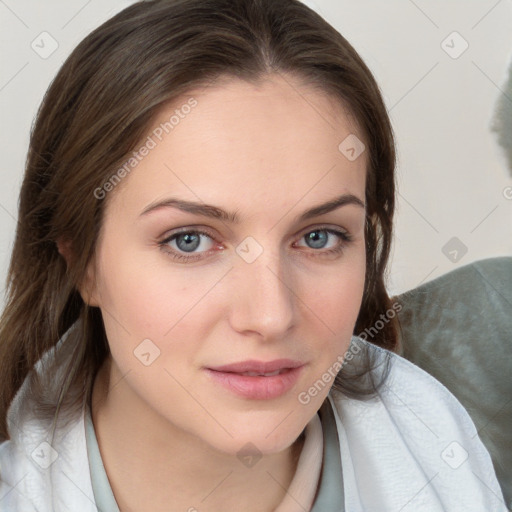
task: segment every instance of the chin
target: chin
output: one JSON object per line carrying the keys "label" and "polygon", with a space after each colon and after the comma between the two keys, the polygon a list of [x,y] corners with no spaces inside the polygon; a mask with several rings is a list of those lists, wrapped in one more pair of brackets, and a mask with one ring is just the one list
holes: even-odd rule
{"label": "chin", "polygon": [[284,409],[277,414],[273,412],[269,415],[268,411],[265,418],[263,414],[256,415],[248,413],[245,420],[238,421],[234,415],[230,421],[222,423],[231,435],[227,434],[223,429],[219,428],[216,437],[207,441],[210,445],[222,452],[240,456],[240,452],[253,451],[258,455],[270,455],[288,449],[297,439],[309,421],[306,417],[302,422],[296,411],[289,415],[289,410]]}

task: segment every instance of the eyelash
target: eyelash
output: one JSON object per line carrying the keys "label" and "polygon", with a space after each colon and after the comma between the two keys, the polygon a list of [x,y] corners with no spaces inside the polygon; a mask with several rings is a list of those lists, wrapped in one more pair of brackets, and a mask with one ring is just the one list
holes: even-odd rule
{"label": "eyelash", "polygon": [[[216,241],[212,235],[205,231],[197,229],[184,229],[174,233],[158,243],[159,246],[163,252],[173,259],[185,263],[193,261],[197,261],[204,258],[208,251],[202,253],[198,253],[194,256],[186,255],[179,253],[174,250],[170,251],[167,244],[175,239],[179,236],[185,234],[205,235],[214,241]],[[342,253],[349,244],[353,241],[353,237],[347,232],[325,227],[319,227],[306,232],[299,238],[301,239],[310,233],[317,231],[323,231],[327,233],[338,237],[341,241],[337,247],[323,251],[312,249],[313,253],[317,253],[312,257],[326,257],[328,256]]]}

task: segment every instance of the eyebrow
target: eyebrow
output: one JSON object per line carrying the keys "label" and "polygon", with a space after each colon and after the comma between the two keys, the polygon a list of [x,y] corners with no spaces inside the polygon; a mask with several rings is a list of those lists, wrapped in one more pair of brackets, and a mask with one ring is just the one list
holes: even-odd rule
{"label": "eyebrow", "polygon": [[[203,203],[173,198],[168,198],[150,204],[141,212],[140,216],[144,216],[156,210],[164,208],[175,208],[186,212],[220,220],[231,223],[240,223],[240,218],[237,212],[228,212],[218,207]],[[343,194],[326,202],[308,209],[299,216],[298,221],[302,221],[325,214],[347,205],[355,205],[365,209],[365,203],[355,195],[349,193]]]}

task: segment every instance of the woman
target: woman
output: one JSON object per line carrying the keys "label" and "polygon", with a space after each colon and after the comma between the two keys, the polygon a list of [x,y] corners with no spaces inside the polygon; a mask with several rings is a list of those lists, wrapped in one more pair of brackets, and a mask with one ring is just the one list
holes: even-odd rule
{"label": "woman", "polygon": [[396,305],[387,296],[384,278],[391,240],[394,205],[394,146],[392,130],[379,90],[368,69],[345,39],[316,14],[296,0],[158,0],[134,4],[91,33],[70,56],[47,92],[34,127],[20,201],[19,224],[11,262],[9,295],[1,326],[1,433],[7,441],[0,446],[1,510],[295,511],[504,510],[491,461],[463,407],[437,381],[393,353],[397,343]]}

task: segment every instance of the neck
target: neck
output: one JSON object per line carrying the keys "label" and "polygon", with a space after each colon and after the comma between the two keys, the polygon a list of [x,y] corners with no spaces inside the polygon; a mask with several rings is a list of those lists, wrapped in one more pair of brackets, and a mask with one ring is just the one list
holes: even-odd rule
{"label": "neck", "polygon": [[97,374],[93,387],[91,412],[102,460],[114,495],[121,511],[137,512],[148,509],[148,503],[152,511],[188,511],[214,512],[228,510],[261,511],[273,511],[283,499],[294,475],[304,439],[303,434],[287,449],[281,452],[265,455],[254,465],[245,465],[234,455],[220,452],[193,434],[182,429],[163,418],[134,392],[115,366],[108,358]]}

